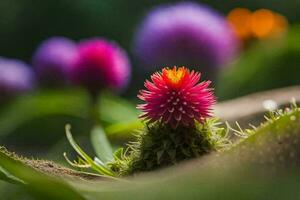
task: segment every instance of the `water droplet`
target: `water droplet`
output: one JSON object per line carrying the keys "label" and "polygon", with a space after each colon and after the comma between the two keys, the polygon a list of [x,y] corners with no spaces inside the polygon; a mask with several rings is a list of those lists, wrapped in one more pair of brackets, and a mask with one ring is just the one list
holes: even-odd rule
{"label": "water droplet", "polygon": [[263,103],[262,103],[264,108],[269,111],[273,111],[277,109],[278,108],[278,104],[273,100],[269,100],[271,99],[263,101]]}
{"label": "water droplet", "polygon": [[296,119],[296,118],[293,114],[290,118],[291,121],[295,121]]}

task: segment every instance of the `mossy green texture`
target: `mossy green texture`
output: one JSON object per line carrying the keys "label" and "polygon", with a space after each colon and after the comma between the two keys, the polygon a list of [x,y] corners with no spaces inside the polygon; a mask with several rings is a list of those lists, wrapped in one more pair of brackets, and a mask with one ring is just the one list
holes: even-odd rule
{"label": "mossy green texture", "polygon": [[280,110],[271,113],[267,116],[267,120],[257,128],[249,130],[244,130],[244,134],[249,136],[242,140],[221,156],[225,159],[229,160],[231,164],[236,163],[237,165],[248,166],[248,165],[253,166],[266,167],[273,170],[280,168],[291,168],[300,166],[300,120],[300,109],[296,105],[292,105],[292,107],[284,110]]}
{"label": "mossy green texture", "polygon": [[196,158],[209,153],[226,147],[229,143],[229,141],[226,137],[226,130],[223,128],[219,128],[219,124],[217,119],[211,118],[203,121],[203,123],[195,123],[195,125],[190,127],[177,127],[175,130],[168,125],[158,122],[150,125],[136,135],[136,141],[129,144],[126,152],[118,151],[115,155],[115,162],[110,163],[111,168],[121,176],[145,171],[149,171],[168,166],[173,165],[185,160]]}

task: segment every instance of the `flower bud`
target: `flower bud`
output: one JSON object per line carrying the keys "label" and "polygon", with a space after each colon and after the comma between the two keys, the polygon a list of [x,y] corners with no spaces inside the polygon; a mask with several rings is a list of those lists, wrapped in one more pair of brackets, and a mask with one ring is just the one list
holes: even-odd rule
{"label": "flower bud", "polygon": [[34,85],[34,74],[30,67],[28,65],[21,61],[17,60],[4,58],[0,57],[0,93],[1,99],[0,101],[3,102],[11,98],[20,94],[28,91],[32,89]]}
{"label": "flower bud", "polygon": [[129,62],[128,58],[125,52],[117,44],[108,41],[104,39],[96,38],[95,39],[91,39],[80,42],[78,46],[79,50],[78,56],[71,70],[71,79],[77,84],[87,88],[90,92],[95,93],[104,88],[108,88],[118,90],[123,88],[127,85],[130,75],[131,68]]}
{"label": "flower bud", "polygon": [[53,37],[48,39],[41,44],[38,48],[34,54],[33,59],[33,65],[37,74],[39,82],[44,85],[60,85],[66,83],[68,79],[68,74],[73,63],[77,55],[77,49],[76,44],[72,41],[66,38],[62,37]]}

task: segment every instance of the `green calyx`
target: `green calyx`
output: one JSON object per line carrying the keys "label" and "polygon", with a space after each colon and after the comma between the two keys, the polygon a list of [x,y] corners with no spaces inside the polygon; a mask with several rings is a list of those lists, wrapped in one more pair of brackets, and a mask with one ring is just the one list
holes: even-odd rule
{"label": "green calyx", "polygon": [[115,160],[110,165],[111,169],[121,176],[128,175],[145,171],[149,171],[168,166],[176,164],[182,161],[202,156],[211,152],[226,148],[230,143],[226,136],[226,129],[218,127],[219,123],[217,119],[213,118],[203,120],[203,123],[195,123],[195,125],[190,127],[178,127],[174,129],[167,125],[159,122],[150,125],[145,128],[136,135],[136,141],[129,144],[126,150],[120,150],[115,153]]}

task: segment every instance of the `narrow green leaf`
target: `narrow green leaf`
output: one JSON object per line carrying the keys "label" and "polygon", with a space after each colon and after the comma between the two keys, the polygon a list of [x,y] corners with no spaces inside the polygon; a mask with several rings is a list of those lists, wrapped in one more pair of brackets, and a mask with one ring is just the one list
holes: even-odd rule
{"label": "narrow green leaf", "polygon": [[93,159],[88,156],[80,147],[75,141],[72,136],[72,135],[70,131],[70,125],[67,125],[66,128],[66,135],[68,140],[73,148],[87,163],[91,165],[91,168],[100,173],[101,174],[109,176],[115,176],[113,172],[110,169],[103,165],[101,167],[98,163],[96,164]]}
{"label": "narrow green leaf", "polygon": [[112,161],[113,157],[113,151],[110,143],[102,127],[98,126],[96,126],[92,129],[91,134],[91,142],[98,158],[105,163],[109,161]]}
{"label": "narrow green leaf", "polygon": [[113,154],[114,158],[121,158],[123,154],[124,150],[124,148],[119,148],[114,152],[114,156]]}

